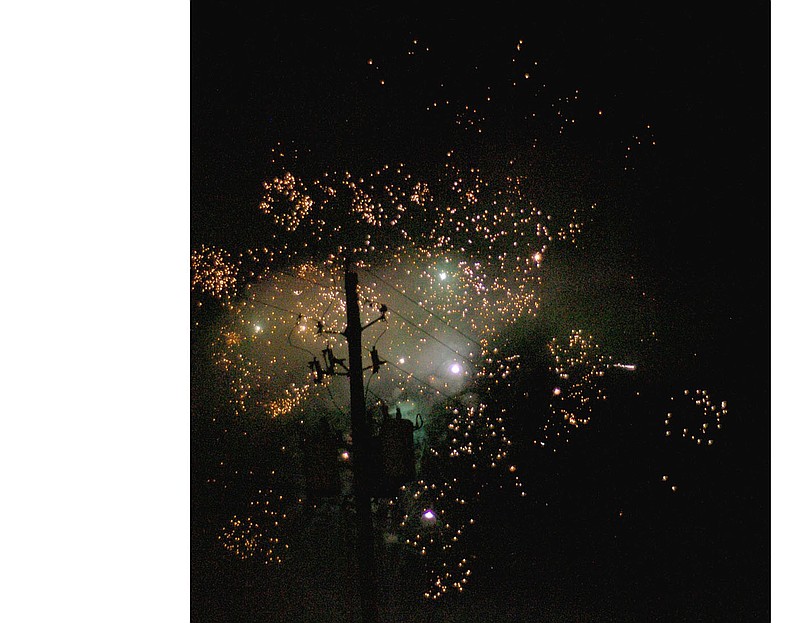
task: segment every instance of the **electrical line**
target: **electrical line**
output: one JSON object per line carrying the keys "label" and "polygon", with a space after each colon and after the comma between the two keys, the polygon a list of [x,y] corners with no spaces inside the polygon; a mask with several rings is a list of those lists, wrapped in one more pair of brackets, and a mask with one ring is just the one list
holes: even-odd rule
{"label": "electrical line", "polygon": [[332,290],[339,291],[338,287],[334,284],[335,285],[327,285],[302,276],[284,271],[284,270],[272,267],[267,270],[274,272],[277,272],[289,277],[308,282],[319,287],[327,288]]}
{"label": "electrical line", "polygon": [[[332,285],[328,285],[294,274],[275,268],[270,268],[271,271],[280,273],[289,277],[304,281],[322,288],[326,288],[335,292],[340,292],[341,290],[335,283]],[[295,312],[253,297],[254,301],[293,315],[297,315],[297,313]],[[336,299],[331,299],[328,304],[320,319],[315,319],[319,323],[323,323],[322,322],[332,306]],[[309,316],[303,315],[303,317],[311,319]]]}
{"label": "electrical line", "polygon": [[388,323],[387,321],[386,325],[383,330],[373,343],[372,348],[376,348],[377,346],[378,341],[381,339],[388,329]]}
{"label": "electrical line", "polygon": [[[315,321],[320,324],[323,321],[320,319],[315,319],[303,314],[298,313],[298,312],[281,307],[256,298],[251,299],[257,303],[279,310],[291,315],[295,318],[299,317]],[[338,334],[341,332],[333,332]]]}
{"label": "electrical line", "polygon": [[334,302],[335,302],[339,299],[332,298],[331,299],[328,304],[320,319],[320,322],[324,322],[325,318],[325,317],[329,312]]}
{"label": "electrical line", "polygon": [[289,345],[297,349],[304,351],[309,354],[316,360],[316,354],[310,350],[304,347],[293,344],[291,340],[291,337],[294,331],[299,325],[301,321],[304,317],[302,314],[298,314],[297,321],[289,332],[287,336],[287,341]]}
{"label": "electrical line", "polygon": [[335,408],[339,411],[341,415],[346,416],[347,414],[337,403],[330,388],[330,383],[326,383],[325,387],[330,397],[330,399]]}
{"label": "electrical line", "polygon": [[[253,297],[254,302],[270,307],[291,315],[297,319],[287,336],[288,345],[316,357],[315,353],[304,347],[292,343],[292,335],[304,317],[312,321],[311,317]],[[454,327],[391,284],[371,271],[362,268],[367,272],[381,281],[427,313],[458,333],[467,340],[480,348],[480,344]],[[406,323],[421,332],[459,357],[466,359],[467,357],[444,342],[418,324],[394,309],[388,308]],[[435,387],[426,381],[390,361],[385,362],[432,391],[437,395],[461,403],[458,398]],[[336,286],[329,286],[297,275],[293,275],[279,269],[272,269],[275,271],[296,279],[305,281],[319,287],[336,289]],[[335,408],[344,414],[343,410],[337,404],[329,385],[326,384],[326,389]],[[383,400],[368,388],[375,373],[371,373],[364,394],[369,393],[379,400]],[[388,325],[375,340],[373,348],[388,330]],[[335,299],[331,299],[323,314],[323,318],[329,311]],[[322,322],[321,318],[318,322]]]}
{"label": "electrical line", "polygon": [[404,316],[398,311],[387,306],[387,308],[407,323],[437,342],[461,358],[468,359],[468,357],[462,354],[420,326]]}
{"label": "electrical line", "polygon": [[369,387],[370,384],[372,379],[375,375],[375,372],[372,372],[369,377],[365,388],[365,396],[367,392],[370,392]]}
{"label": "electrical line", "polygon": [[376,399],[380,402],[385,402],[382,397],[378,396],[374,391],[367,389],[365,393],[369,393],[370,394]]}
{"label": "electrical line", "polygon": [[447,322],[446,320],[426,308],[420,303],[407,295],[401,290],[377,274],[364,267],[363,270],[379,280],[405,298],[409,301],[417,306],[424,311],[438,320],[451,329],[458,333],[463,337],[480,348],[482,348],[481,344],[465,334],[456,327]]}
{"label": "electrical line", "polygon": [[449,399],[459,401],[456,397],[448,394],[430,384],[426,381],[418,377],[412,373],[405,370],[393,362],[387,361],[388,364],[396,368],[401,372],[405,374],[409,377],[414,379],[418,382],[425,385],[433,390],[436,394],[441,395]]}
{"label": "electrical line", "polygon": [[292,315],[294,317],[298,316],[297,312],[266,302],[256,298],[253,298],[253,301],[266,306],[274,308]]}

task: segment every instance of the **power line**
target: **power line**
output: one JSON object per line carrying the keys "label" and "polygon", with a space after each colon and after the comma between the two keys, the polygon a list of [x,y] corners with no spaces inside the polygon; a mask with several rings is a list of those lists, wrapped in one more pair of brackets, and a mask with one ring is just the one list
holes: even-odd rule
{"label": "power line", "polygon": [[272,267],[267,270],[279,273],[292,278],[308,282],[319,287],[326,288],[337,291],[341,291],[341,289],[337,286],[335,284],[331,285],[324,284],[302,276],[295,274],[290,273],[281,269]]}
{"label": "power line", "polygon": [[334,397],[328,382],[325,386],[328,393],[331,401],[335,408],[339,411],[341,415],[346,416],[347,414],[337,403]]}
{"label": "power line", "polygon": [[[318,282],[299,275],[290,273],[278,268],[271,268],[268,270],[279,273],[294,279],[301,280],[318,287],[327,289],[337,293],[342,291],[340,286],[335,283],[329,285]],[[336,299],[332,298],[329,302],[321,318],[315,319],[318,324],[322,324],[326,315],[327,315]],[[297,314],[297,313],[278,306],[273,304],[267,303],[254,297],[253,300],[260,303],[288,313]],[[303,317],[311,319],[312,318],[304,314]]]}
{"label": "power line", "polygon": [[386,403],[385,402],[381,396],[379,396],[373,391],[368,388],[365,389],[365,394],[371,394],[377,401]]}
{"label": "power line", "polygon": [[298,314],[297,312],[266,302],[256,298],[253,298],[253,301],[260,304],[285,312],[292,315],[295,318]]}
{"label": "power line", "polygon": [[405,374],[409,377],[414,379],[418,382],[428,387],[438,394],[450,399],[458,401],[458,399],[454,396],[450,395],[428,383],[428,382],[418,377],[412,373],[389,361],[387,361],[388,364],[396,368],[401,372]]}
{"label": "power line", "polygon": [[387,306],[387,308],[408,324],[415,328],[440,344],[461,358],[467,359],[469,357],[462,354],[420,326],[404,316],[398,311]]}
{"label": "power line", "polygon": [[287,341],[289,345],[295,348],[303,351],[309,354],[316,359],[316,354],[310,350],[302,346],[295,345],[292,341],[291,338],[294,331],[299,325],[304,316],[300,313],[297,318],[297,322],[295,324],[291,329],[287,335]]}
{"label": "power line", "polygon": [[[315,319],[305,314],[299,313],[274,304],[263,301],[254,297],[252,300],[257,303],[279,310],[291,315],[295,318],[303,318],[315,321],[319,324],[323,323],[321,319]],[[341,332],[335,331],[333,332],[338,334]]]}
{"label": "power line", "polygon": [[332,298],[331,299],[328,304],[320,319],[320,322],[324,322],[326,316],[329,312],[334,303],[338,299]]}
{"label": "power line", "polygon": [[465,334],[456,327],[447,322],[446,320],[426,308],[420,303],[407,295],[401,290],[380,276],[366,268],[364,268],[365,271],[386,285],[430,315],[438,320],[449,328],[453,330],[472,343],[481,348],[481,344]]}
{"label": "power line", "polygon": [[[292,334],[303,318],[314,320],[309,316],[253,297],[253,301],[291,315],[296,318],[296,322],[287,335],[287,345],[315,356],[314,352],[304,347],[292,343]],[[406,317],[398,311],[387,307],[407,324],[424,334],[461,358],[467,359],[467,357],[444,342],[415,322]],[[396,364],[390,361],[385,361],[390,365],[409,377],[433,391],[436,395],[460,402],[456,397],[445,392]],[[415,301],[391,284],[387,282],[370,271],[367,271],[429,314],[464,337],[470,342],[480,347],[479,344]],[[330,288],[334,286],[329,286],[275,269],[276,271],[308,282],[321,287]],[[365,391],[380,399],[377,395],[368,388],[372,379],[373,373],[368,380],[367,386]],[[343,412],[333,398],[330,388],[325,386],[335,407]],[[374,345],[382,338],[388,328],[387,326],[376,339]],[[323,317],[329,312],[333,299],[324,312]],[[369,350],[364,345],[363,350]]]}

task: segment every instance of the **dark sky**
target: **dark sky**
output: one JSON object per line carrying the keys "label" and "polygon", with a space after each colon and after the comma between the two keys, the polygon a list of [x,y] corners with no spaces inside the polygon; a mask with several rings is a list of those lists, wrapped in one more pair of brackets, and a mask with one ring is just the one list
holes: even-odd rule
{"label": "dark sky", "polygon": [[[553,260],[553,274],[569,272],[572,281],[559,285],[560,306],[569,313],[608,318],[625,333],[628,314],[653,306],[661,351],[647,378],[654,386],[681,378],[703,386],[709,379],[733,405],[726,468],[747,486],[736,496],[762,538],[768,497],[770,413],[770,123],[770,3],[729,6],[694,3],[586,3],[569,1],[542,9],[532,3],[508,2],[469,10],[458,4],[451,11],[408,2],[391,7],[375,2],[345,7],[271,4],[255,7],[219,2],[194,3],[191,16],[191,241],[194,249],[205,242],[238,251],[264,244],[263,216],[258,211],[263,181],[274,173],[270,152],[277,144],[298,149],[315,173],[333,169],[366,173],[400,161],[419,174],[437,168],[450,148],[488,169],[493,160],[520,159],[542,183],[541,198],[555,201],[589,197],[599,204],[588,234],[573,255]],[[562,135],[557,121],[540,121],[544,105],[559,105],[578,89],[581,97],[563,107],[577,124]],[[648,295],[630,304],[612,286],[634,273]],[[455,115],[460,106],[480,105],[481,135],[464,129],[471,115]],[[510,86],[509,75],[520,75],[511,58],[536,73],[528,85]],[[433,101],[453,103],[443,111],[426,109]],[[630,161],[622,159],[627,145],[633,148]],[[481,103],[490,85],[491,105]]]}
{"label": "dark sky", "polygon": [[[583,3],[559,3],[559,9],[533,10],[515,2],[476,12],[415,9],[393,12],[376,3],[357,8],[236,7],[225,3],[195,3],[191,15],[191,93],[192,229],[196,241],[212,236],[219,226],[236,229],[237,220],[250,218],[260,197],[270,149],[279,141],[312,146],[318,159],[331,162],[384,162],[417,159],[452,143],[453,129],[432,121],[423,108],[441,81],[450,97],[469,96],[507,67],[510,49],[519,36],[552,90],[581,88],[588,106],[596,102],[622,131],[639,116],[658,125],[660,177],[652,187],[655,193],[675,201],[674,217],[664,230],[671,239],[686,217],[718,222],[714,232],[692,228],[701,239],[716,235],[715,243],[745,229],[750,245],[766,238],[767,226],[769,139],[769,5],[765,3],[724,10],[699,9],[692,3],[646,7],[616,2],[612,8]],[[428,57],[403,58],[413,37],[435,50]],[[515,110],[493,114],[500,142],[510,135],[503,122],[513,123]],[[366,60],[371,58],[389,80],[389,87],[379,90],[370,75]],[[731,200],[744,209],[741,218]]]}
{"label": "dark sky", "polygon": [[[184,617],[189,469],[187,416],[198,422],[191,404],[185,305],[187,233],[192,250],[209,243],[237,252],[263,244],[262,182],[274,173],[269,152],[279,143],[301,151],[310,169],[368,170],[401,160],[418,173],[440,166],[445,151],[453,147],[484,165],[526,151],[535,140],[552,194],[584,191],[598,200],[596,217],[582,247],[569,260],[575,268],[574,296],[587,298],[589,311],[613,315],[615,293],[602,288],[632,270],[657,303],[678,362],[700,336],[709,355],[703,369],[731,390],[731,427],[724,430],[726,469],[745,485],[733,500],[742,504],[707,515],[736,525],[714,561],[730,608],[751,599],[735,589],[757,582],[760,613],[768,597],[764,542],[771,500],[788,500],[773,517],[789,528],[775,538],[776,552],[795,564],[794,467],[794,316],[791,226],[778,231],[788,242],[776,293],[771,292],[771,109],[786,107],[772,136],[784,147],[794,130],[795,101],[771,101],[771,9],[784,32],[775,60],[792,71],[793,16],[778,3],[578,2],[422,3],[203,2],[137,4],[135,8],[95,3],[10,3],[3,16],[4,88],[4,231],[7,353],[13,353],[6,436],[16,470],[9,482],[15,524],[38,539],[15,539],[5,556],[18,571],[4,606],[28,617],[45,607],[53,620],[93,582],[92,615],[82,606],[83,620],[109,620],[108,611],[144,607],[142,621],[176,603]],[[533,91],[508,88],[509,63],[517,40],[524,39],[521,61],[538,61],[535,81],[549,85],[538,103],[581,89],[574,111],[581,128],[561,140],[551,127],[519,119],[534,104]],[[487,84],[494,88],[480,137],[453,123],[455,115],[424,110],[433,99],[476,103]],[[637,152],[635,174],[621,173],[620,150],[650,122],[658,147]],[[695,588],[678,564],[669,579],[688,588],[673,603],[695,596],[713,610],[701,589],[713,578],[701,574]],[[774,339],[785,347],[786,364],[770,368],[771,312],[782,314]],[[185,201],[185,156],[190,164],[190,223],[168,228]],[[781,452],[771,499],[769,436],[774,427]],[[231,586],[253,604],[250,586],[229,575],[218,604],[228,603]],[[796,174],[791,152],[774,163],[790,185]],[[659,608],[666,594],[654,583],[651,601],[633,594],[631,602]],[[772,425],[771,401],[780,394],[788,403],[776,410],[780,427]],[[565,174],[559,167],[577,153],[582,167]],[[774,574],[792,598],[794,574]],[[407,56],[415,38],[432,53]],[[148,599],[129,599],[131,586],[140,594],[146,576]],[[54,505],[80,504],[78,512],[53,512]],[[228,399],[211,384],[204,388],[219,403]],[[786,305],[771,309],[772,294],[779,294]],[[728,489],[708,493],[727,503]],[[41,600],[43,582],[52,598]]]}
{"label": "dark sky", "polygon": [[[534,136],[547,135],[543,128],[522,128],[518,121],[530,100],[502,88],[515,42],[525,41],[521,60],[537,60],[537,76],[551,94],[582,91],[576,116],[605,112],[602,129],[579,133],[568,143],[592,164],[592,187],[604,201],[594,238],[597,252],[615,248],[621,270],[632,264],[665,301],[673,301],[675,332],[687,325],[719,335],[718,347],[764,360],[766,342],[738,339],[743,332],[766,335],[769,330],[770,122],[770,39],[768,2],[718,8],[695,4],[587,3],[569,2],[542,9],[512,2],[471,10],[405,5],[401,12],[373,2],[345,8],[284,5],[246,6],[209,2],[191,6],[191,242],[249,247],[259,243],[261,183],[270,173],[269,152],[278,142],[310,150],[320,169],[369,168],[401,161],[424,168],[453,145],[481,157],[519,152]],[[496,105],[486,117],[486,133],[478,139],[464,139],[461,129],[424,109],[441,92],[455,101],[476,102],[485,84],[493,85]],[[651,122],[658,147],[640,158],[636,175],[621,180],[609,163],[607,145],[617,146]],[[407,51],[430,44],[430,54],[407,55]]]}

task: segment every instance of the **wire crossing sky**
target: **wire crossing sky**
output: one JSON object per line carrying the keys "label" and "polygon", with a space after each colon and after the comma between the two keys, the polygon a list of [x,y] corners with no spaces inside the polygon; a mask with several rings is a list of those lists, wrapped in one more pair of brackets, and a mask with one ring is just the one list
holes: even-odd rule
{"label": "wire crossing sky", "polygon": [[[764,439],[747,410],[759,400],[744,393],[739,351],[756,371],[761,347],[735,339],[744,326],[763,317],[746,293],[763,292],[764,271],[763,171],[745,162],[764,154],[758,115],[734,137],[731,125],[761,108],[757,97],[729,93],[741,73],[763,87],[764,53],[754,53],[742,66],[724,56],[720,32],[708,43],[708,15],[697,13],[695,22],[654,10],[620,22],[622,9],[592,8],[573,21],[545,13],[521,21],[505,16],[392,20],[379,9],[321,28],[316,15],[274,13],[248,45],[229,50],[212,39],[215,28],[240,27],[234,15],[216,27],[203,21],[197,30],[195,208],[191,265],[195,335],[202,335],[224,383],[229,408],[244,422],[293,421],[305,426],[321,414],[347,415],[348,384],[340,374],[319,375],[314,366],[364,371],[368,410],[378,416],[380,404],[427,423],[418,435],[420,475],[390,502],[400,520],[391,536],[415,551],[427,570],[424,597],[434,600],[463,591],[472,580],[474,556],[468,545],[489,499],[501,489],[546,505],[545,488],[531,489],[525,475],[593,432],[620,426],[619,447],[652,447],[652,462],[640,468],[647,485],[676,497],[694,489],[692,471],[682,467],[689,442],[707,463],[724,441],[729,422]],[[253,519],[232,518],[220,538],[231,553],[277,564],[291,555],[282,531],[293,512],[268,511],[272,531]],[[347,259],[359,274],[360,313],[365,325],[362,362],[345,361],[343,271]],[[642,426],[647,433],[629,440],[624,426]],[[296,497],[272,488],[282,505]],[[745,204],[745,218],[733,217],[733,206]],[[743,252],[741,237],[753,242],[755,253]],[[226,137],[239,118],[247,127]],[[262,491],[254,506],[267,508]]]}

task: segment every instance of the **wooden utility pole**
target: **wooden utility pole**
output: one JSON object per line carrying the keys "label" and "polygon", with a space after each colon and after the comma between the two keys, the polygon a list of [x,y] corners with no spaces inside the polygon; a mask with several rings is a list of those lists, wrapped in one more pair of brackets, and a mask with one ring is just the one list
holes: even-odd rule
{"label": "wooden utility pole", "polygon": [[376,595],[377,589],[371,495],[369,490],[368,477],[371,433],[367,422],[362,365],[362,331],[357,290],[358,282],[358,275],[351,267],[350,261],[345,262],[345,286],[347,326],[344,334],[348,342],[351,410],[351,423],[353,447],[354,492],[357,530],[356,550],[358,565],[358,580],[360,596],[362,623],[375,623],[379,621]]}

